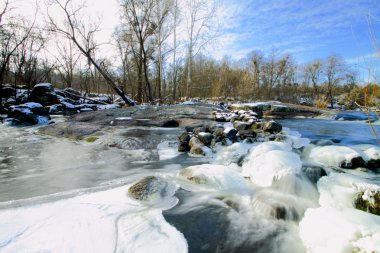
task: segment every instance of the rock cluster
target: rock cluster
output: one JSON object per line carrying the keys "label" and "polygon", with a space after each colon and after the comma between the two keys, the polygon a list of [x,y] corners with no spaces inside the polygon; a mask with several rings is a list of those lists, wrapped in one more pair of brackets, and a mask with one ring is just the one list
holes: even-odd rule
{"label": "rock cluster", "polygon": [[50,120],[49,114],[55,114],[72,115],[77,113],[105,109],[119,108],[122,106],[115,104],[104,104],[110,102],[110,98],[106,96],[102,96],[93,98],[86,103],[83,103],[81,93],[71,88],[67,88],[63,90],[55,89],[51,83],[42,83],[34,86],[30,93],[29,98],[27,89],[19,89],[15,90],[12,86],[6,85],[1,89],[1,95],[5,100],[4,105],[7,107],[1,107],[2,111],[0,113],[7,114],[13,124],[20,125],[36,124],[41,121],[42,117],[47,121]]}
{"label": "rock cluster", "polygon": [[236,142],[244,141],[245,142],[252,143],[255,141],[263,141],[276,139],[276,134],[280,133],[282,129],[282,125],[274,121],[265,122],[260,119],[257,113],[252,111],[237,110],[230,112],[214,112],[216,122],[231,122],[233,126],[225,127],[220,124],[211,127],[209,126],[186,127],[184,132],[179,136],[179,141],[178,152],[188,152],[193,155],[205,155],[210,152],[211,152],[218,142],[222,145],[228,146]]}

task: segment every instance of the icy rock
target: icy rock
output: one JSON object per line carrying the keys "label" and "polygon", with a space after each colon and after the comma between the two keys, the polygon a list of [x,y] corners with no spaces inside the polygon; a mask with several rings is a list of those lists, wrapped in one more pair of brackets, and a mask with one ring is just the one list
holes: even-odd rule
{"label": "icy rock", "polygon": [[327,166],[332,166],[339,167],[347,169],[353,169],[359,167],[365,167],[365,162],[360,153],[352,148],[348,147],[332,145],[326,146],[314,146],[312,145],[305,149],[303,156],[304,158],[322,165]]}
{"label": "icy rock", "polygon": [[224,133],[228,139],[232,140],[235,139],[236,135],[238,132],[235,128],[229,127],[228,127],[224,129]]}
{"label": "icy rock", "polygon": [[163,179],[158,177],[152,176],[147,176],[130,187],[128,191],[129,196],[137,200],[143,201],[147,201],[155,199],[161,199],[165,197],[174,195],[176,188],[172,185]]}
{"label": "icy rock", "polygon": [[237,189],[242,189],[246,188],[246,183],[243,177],[236,171],[226,166],[222,165],[202,164],[204,165],[197,165],[188,167],[180,171],[179,176],[184,178],[192,183],[197,184],[201,184],[216,190]]}
{"label": "icy rock", "polygon": [[299,155],[289,151],[279,150],[271,150],[264,153],[256,154],[253,151],[250,155],[247,162],[243,164],[242,168],[242,172],[243,176],[250,177],[251,181],[256,184],[265,187],[271,186],[273,182],[278,180],[285,176],[290,175],[296,175],[301,174],[302,163]]}

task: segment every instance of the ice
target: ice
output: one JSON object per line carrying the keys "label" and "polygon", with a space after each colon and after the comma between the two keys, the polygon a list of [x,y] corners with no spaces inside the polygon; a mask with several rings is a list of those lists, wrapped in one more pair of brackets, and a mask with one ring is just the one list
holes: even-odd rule
{"label": "ice", "polygon": [[223,164],[228,165],[232,163],[236,163],[240,162],[241,158],[242,160],[246,154],[248,154],[249,150],[252,145],[237,142],[229,146],[224,146],[218,145],[216,154],[217,152],[216,160],[219,163]]}
{"label": "ice", "polygon": [[322,177],[318,183],[318,189],[320,193],[320,198],[319,202],[321,207],[307,210],[304,217],[300,223],[300,235],[309,252],[321,252],[332,253],[341,252],[345,253],[352,252],[380,252],[380,217],[360,210],[355,209],[352,203],[355,195],[361,191],[365,191],[380,190],[379,186],[370,181],[357,176],[339,173],[331,173],[328,177]]}
{"label": "ice", "polygon": [[152,207],[148,210],[146,206],[127,197],[126,192],[128,186],[124,186],[113,189],[97,192],[49,203],[0,211],[0,252],[101,252],[187,252],[187,243],[182,234],[164,220],[160,209]]}
{"label": "ice", "polygon": [[132,120],[132,117],[117,117],[119,118],[115,118],[115,120],[121,120],[119,121],[128,120]]}
{"label": "ice", "polygon": [[229,167],[222,165],[205,164],[201,165],[197,165],[188,167],[182,170],[179,174],[179,178],[186,180],[185,184],[181,184],[182,188],[194,191],[215,190],[229,190],[229,191],[246,189],[247,185],[246,182],[239,172]]}
{"label": "ice", "polygon": [[271,150],[264,153],[251,155],[249,161],[243,164],[242,173],[243,175],[250,178],[252,182],[258,185],[265,187],[271,186],[273,182],[278,180],[287,175],[296,175],[301,173],[302,162],[301,161],[299,155],[289,151],[277,150]]}
{"label": "ice", "polygon": [[292,149],[292,147],[287,143],[270,141],[261,144],[255,147],[252,151],[249,156],[250,159],[254,159],[254,158],[259,156],[269,151],[278,150],[287,151],[291,151]]}
{"label": "ice", "polygon": [[178,151],[177,146],[178,148],[178,144],[177,142],[169,141],[165,141],[163,142],[158,144],[157,149],[160,161],[161,160],[168,160],[176,157],[181,154]]}
{"label": "ice", "polygon": [[293,148],[298,149],[308,146],[310,144],[310,140],[307,138],[302,138],[301,134],[299,132],[290,130],[289,128],[284,127],[282,131],[285,135],[286,137],[285,142],[289,143]]}
{"label": "ice", "polygon": [[310,161],[321,165],[328,166],[340,166],[341,163],[345,161],[349,161],[353,158],[361,156],[360,153],[352,148],[344,146],[328,145],[330,146],[318,146],[310,145],[302,154],[303,158]]}
{"label": "ice", "polygon": [[358,151],[363,153],[362,154],[363,158],[367,161],[371,159],[377,160],[380,159],[380,147],[374,145],[366,144],[362,144],[360,145],[355,145],[353,148]]}

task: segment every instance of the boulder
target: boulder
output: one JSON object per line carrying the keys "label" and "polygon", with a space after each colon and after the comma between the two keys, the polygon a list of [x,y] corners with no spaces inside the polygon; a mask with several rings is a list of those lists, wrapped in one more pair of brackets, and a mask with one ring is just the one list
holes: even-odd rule
{"label": "boulder", "polygon": [[369,190],[365,192],[360,192],[354,197],[353,204],[355,208],[372,214],[380,216],[380,191],[369,191]]}
{"label": "boulder", "polygon": [[8,86],[4,86],[1,90],[0,94],[1,98],[8,98],[15,95],[15,89],[12,87]]}
{"label": "boulder", "polygon": [[52,105],[57,104],[60,102],[55,92],[54,91],[53,85],[49,83],[43,83],[35,85],[30,94],[29,101],[39,103],[44,106]]}
{"label": "boulder", "polygon": [[206,155],[205,149],[208,148],[196,137],[192,137],[190,140],[189,144],[190,148],[190,154],[197,155],[202,155],[202,156]]}
{"label": "boulder", "polygon": [[25,124],[30,125],[37,124],[39,121],[39,117],[44,117],[48,120],[50,120],[50,115],[49,117],[48,109],[43,107],[41,104],[35,103],[27,103],[16,106],[11,106],[9,109],[8,113],[8,117],[11,118],[15,119],[14,123],[16,124],[25,125]]}
{"label": "boulder", "polygon": [[224,129],[224,132],[227,138],[231,140],[234,140],[238,132],[235,128],[228,127]]}
{"label": "boulder", "polygon": [[240,139],[244,140],[248,138],[252,138],[251,139],[255,138],[257,134],[254,132],[250,130],[240,130],[238,133],[238,134],[240,138]]}
{"label": "boulder", "polygon": [[234,125],[234,129],[235,127],[237,131],[243,130],[247,130],[250,129],[251,126],[252,125],[246,122],[239,121],[235,121],[233,125]]}
{"label": "boulder", "polygon": [[268,133],[275,134],[281,132],[282,128],[282,125],[274,121],[270,121],[264,124],[263,129],[266,132],[270,132]]}
{"label": "boulder", "polygon": [[208,146],[210,146],[213,139],[214,139],[214,135],[210,133],[206,132],[200,132],[197,136],[200,141],[205,145]]}
{"label": "boulder", "polygon": [[375,170],[380,168],[380,159],[372,159],[368,160],[367,164],[367,168],[371,170]]}

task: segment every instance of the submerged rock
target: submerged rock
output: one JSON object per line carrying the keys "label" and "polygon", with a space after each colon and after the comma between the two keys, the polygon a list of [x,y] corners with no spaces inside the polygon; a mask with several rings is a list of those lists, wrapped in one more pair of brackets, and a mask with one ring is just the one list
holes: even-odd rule
{"label": "submerged rock", "polygon": [[303,166],[301,170],[307,176],[311,182],[316,183],[317,183],[320,178],[327,175],[326,171],[321,167],[313,166]]}
{"label": "submerged rock", "polygon": [[169,183],[162,179],[154,176],[148,176],[131,186],[128,190],[128,192],[129,196],[137,200],[145,201],[154,198],[158,198],[156,197],[162,198],[169,195],[170,190],[169,189]]}
{"label": "submerged rock", "polygon": [[378,191],[367,191],[365,192],[361,192],[356,195],[353,201],[353,204],[355,208],[375,215],[379,215],[380,217],[380,192]]}

